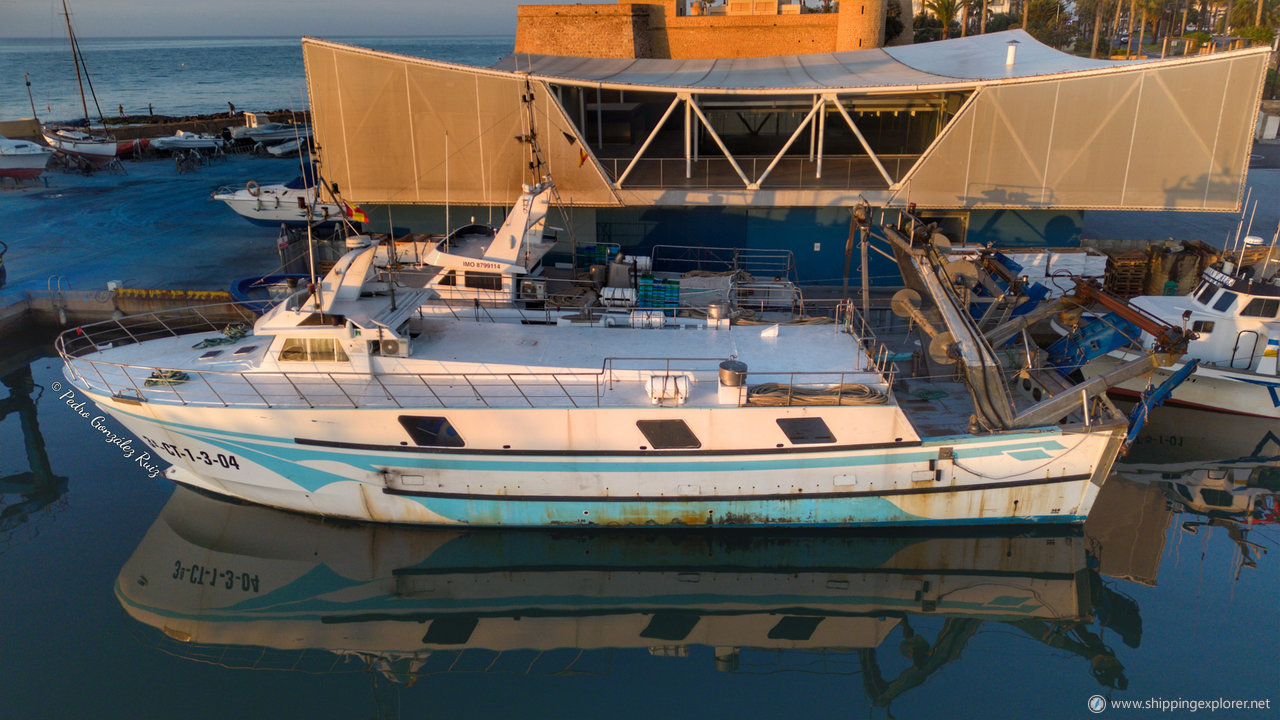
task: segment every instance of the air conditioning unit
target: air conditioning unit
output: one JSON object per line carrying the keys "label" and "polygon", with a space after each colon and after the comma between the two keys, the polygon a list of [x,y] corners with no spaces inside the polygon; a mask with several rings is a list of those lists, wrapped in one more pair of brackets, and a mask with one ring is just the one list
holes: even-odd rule
{"label": "air conditioning unit", "polygon": [[537,280],[527,279],[521,281],[520,288],[520,298],[524,300],[545,300],[546,296],[546,284],[545,280]]}

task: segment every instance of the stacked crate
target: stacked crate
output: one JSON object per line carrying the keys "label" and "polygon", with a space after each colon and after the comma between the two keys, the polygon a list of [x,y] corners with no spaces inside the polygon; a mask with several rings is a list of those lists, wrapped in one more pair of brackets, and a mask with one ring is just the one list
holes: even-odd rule
{"label": "stacked crate", "polygon": [[1109,254],[1105,278],[1105,289],[1112,294],[1124,298],[1131,298],[1144,293],[1144,282],[1148,272],[1149,259],[1147,253],[1142,251],[1123,251]]}
{"label": "stacked crate", "polygon": [[637,296],[637,306],[644,308],[672,308],[665,314],[674,315],[674,309],[679,306],[679,281],[658,279],[649,274],[645,274],[638,279]]}

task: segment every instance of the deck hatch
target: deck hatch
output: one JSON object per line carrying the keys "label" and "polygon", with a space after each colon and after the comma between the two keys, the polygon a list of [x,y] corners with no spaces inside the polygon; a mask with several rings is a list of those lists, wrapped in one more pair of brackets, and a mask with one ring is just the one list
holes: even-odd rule
{"label": "deck hatch", "polygon": [[474,616],[463,616],[453,617],[448,616],[438,618],[432,621],[422,639],[423,644],[452,645],[461,645],[466,643],[478,625],[479,618]]}
{"label": "deck hatch", "polygon": [[640,637],[675,642],[684,640],[700,620],[700,616],[687,613],[663,612],[656,612],[645,629],[641,631]]}
{"label": "deck hatch", "polygon": [[700,441],[683,420],[640,420],[635,423],[654,450],[700,448]]}
{"label": "deck hatch", "polygon": [[198,358],[201,360],[206,360],[214,358],[222,354],[222,349],[214,349],[216,350],[211,350],[204,353]]}
{"label": "deck hatch", "polygon": [[835,443],[835,438],[822,418],[818,417],[798,417],[796,418],[778,418],[776,422],[792,444],[808,444]]}
{"label": "deck hatch", "polygon": [[435,416],[402,416],[397,417],[399,421],[414,442],[420,446],[453,447],[465,447],[465,442],[445,417]]}
{"label": "deck hatch", "polygon": [[781,639],[797,641],[805,641],[810,639],[818,626],[824,618],[818,617],[784,616],[774,627],[770,629],[767,635],[769,639]]}
{"label": "deck hatch", "polygon": [[257,345],[248,345],[239,348],[234,351],[233,355],[243,355],[251,352],[257,349]]}

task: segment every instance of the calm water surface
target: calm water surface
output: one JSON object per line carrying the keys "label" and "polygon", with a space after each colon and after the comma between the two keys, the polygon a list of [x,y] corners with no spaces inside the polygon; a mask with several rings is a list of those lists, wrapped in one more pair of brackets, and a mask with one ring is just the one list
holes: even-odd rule
{"label": "calm water surface", "polygon": [[[1031,534],[984,530],[957,535],[872,534],[482,532],[410,529],[327,522],[214,500],[147,475],[136,440],[127,449],[106,442],[120,427],[86,404],[84,416],[60,397],[60,363],[7,348],[0,372],[0,651],[0,716],[8,718],[440,717],[1083,718],[1091,695],[1117,700],[1270,700],[1271,709],[1217,711],[1212,717],[1275,718],[1280,684],[1280,582],[1276,500],[1280,441],[1272,424],[1158,410],[1148,433],[1113,476],[1084,529]],[[1183,718],[1191,713],[1113,709],[1106,715]]]}
{"label": "calm water surface", "polygon": [[[228,101],[240,110],[307,109],[308,105],[300,39],[296,37],[273,38],[82,38],[81,48],[103,115],[110,117],[147,115],[149,102],[156,114],[174,116],[228,112]],[[32,109],[23,80],[28,74],[37,116],[45,120],[73,120],[83,116],[68,39],[64,34],[45,39],[0,38],[0,121],[32,116]],[[358,37],[325,39],[406,55],[488,67],[513,49],[514,37]],[[89,97],[89,110],[96,123],[97,113]]]}

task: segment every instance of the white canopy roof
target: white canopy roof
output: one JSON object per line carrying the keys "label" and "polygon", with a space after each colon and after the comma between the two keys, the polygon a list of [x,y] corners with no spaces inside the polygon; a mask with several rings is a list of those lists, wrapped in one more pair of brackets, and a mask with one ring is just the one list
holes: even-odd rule
{"label": "white canopy roof", "polygon": [[[557,81],[667,90],[801,92],[934,86],[967,86],[1001,80],[1096,71],[1145,61],[1120,62],[1082,58],[1053,50],[1020,29],[915,45],[831,53],[775,57],[708,59],[608,59],[525,54],[511,54],[494,65],[494,69],[522,72]],[[1005,65],[1009,44],[1016,44],[1016,60],[1012,66]]]}

